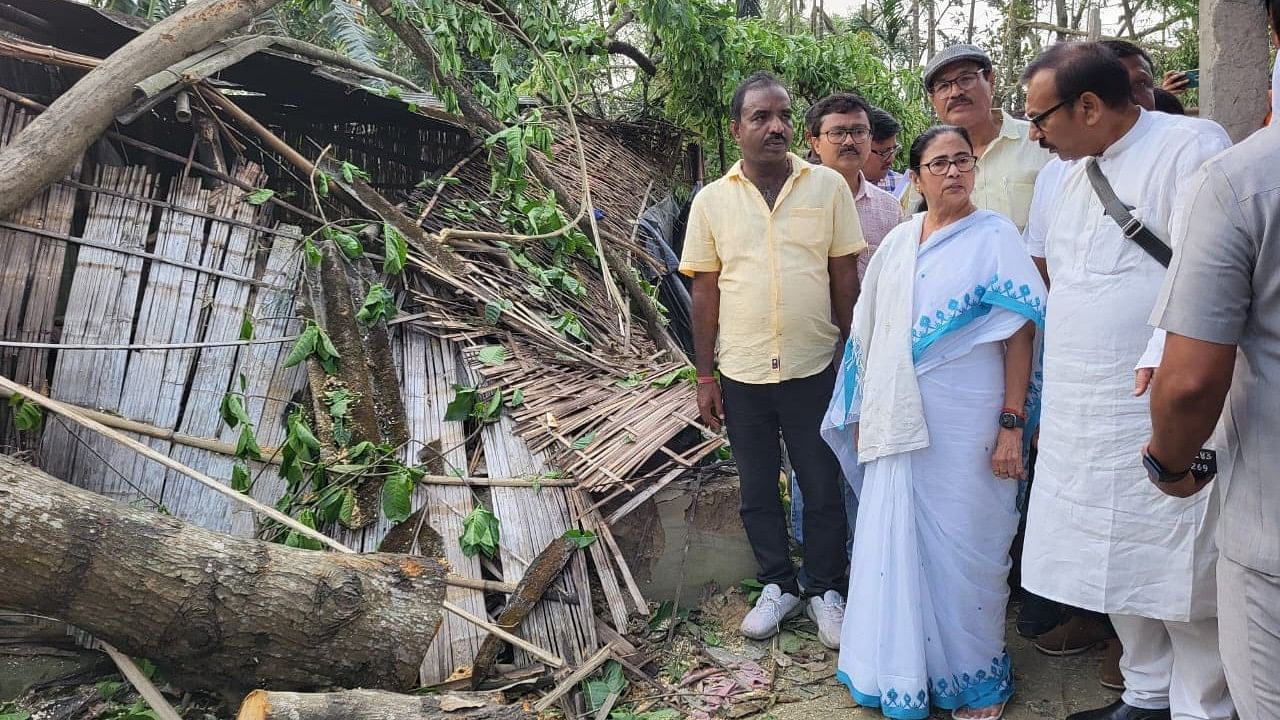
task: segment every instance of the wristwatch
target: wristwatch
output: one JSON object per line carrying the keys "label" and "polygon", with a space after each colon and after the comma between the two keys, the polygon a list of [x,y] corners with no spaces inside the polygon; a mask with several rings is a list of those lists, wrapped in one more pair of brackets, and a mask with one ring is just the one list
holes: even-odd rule
{"label": "wristwatch", "polygon": [[1004,408],[999,417],[999,426],[1006,429],[1015,429],[1025,427],[1026,419],[1023,414],[1008,408]]}
{"label": "wristwatch", "polygon": [[1159,483],[1175,483],[1184,479],[1190,471],[1190,468],[1175,472],[1168,471],[1164,467],[1148,450],[1144,449],[1142,456],[1144,466],[1148,473],[1152,481]]}

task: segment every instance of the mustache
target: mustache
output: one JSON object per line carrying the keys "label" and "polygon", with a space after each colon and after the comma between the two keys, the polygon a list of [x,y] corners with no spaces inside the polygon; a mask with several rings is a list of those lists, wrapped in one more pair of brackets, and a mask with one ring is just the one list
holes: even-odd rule
{"label": "mustache", "polygon": [[779,133],[772,133],[765,137],[765,142],[769,142],[771,141],[778,140],[783,142],[787,142],[787,138],[783,134]]}
{"label": "mustache", "polygon": [[959,95],[949,100],[947,106],[947,110],[950,110],[961,105],[965,105],[972,104],[972,101],[967,96]]}

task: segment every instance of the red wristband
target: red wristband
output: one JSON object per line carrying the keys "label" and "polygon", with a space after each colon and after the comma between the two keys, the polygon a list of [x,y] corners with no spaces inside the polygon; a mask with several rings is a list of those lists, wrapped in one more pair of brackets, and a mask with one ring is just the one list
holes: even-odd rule
{"label": "red wristband", "polygon": [[717,382],[717,378],[713,376],[697,376],[697,385],[714,384]]}

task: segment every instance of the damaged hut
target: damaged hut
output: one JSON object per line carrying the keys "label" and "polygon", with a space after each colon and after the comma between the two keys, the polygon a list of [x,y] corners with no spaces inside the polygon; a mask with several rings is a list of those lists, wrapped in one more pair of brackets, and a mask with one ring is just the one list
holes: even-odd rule
{"label": "damaged hut", "polygon": [[[448,573],[444,616],[420,667],[423,685],[484,676],[498,660],[496,632],[522,640],[509,662],[519,667],[577,665],[597,655],[646,603],[610,531],[611,525],[717,450],[722,442],[700,426],[686,359],[652,296],[680,298],[683,287],[659,287],[672,273],[671,256],[638,219],[672,222],[668,196],[681,167],[682,137],[663,125],[629,125],[529,108],[520,147],[553,157],[552,170],[584,210],[574,219],[537,183],[505,187],[491,168],[520,162],[511,142],[482,137],[407,80],[286,39],[251,35],[224,40],[136,86],[136,100],[67,175],[1,222],[0,374],[144,445],[305,526],[302,532],[60,414],[33,412],[33,398],[10,388],[3,426],[8,452],[75,486],[216,532],[319,550],[312,527],[357,552],[397,552],[441,558]],[[0,143],[7,143],[74,82],[144,28],[135,21],[68,0],[3,0],[0,42]]]}

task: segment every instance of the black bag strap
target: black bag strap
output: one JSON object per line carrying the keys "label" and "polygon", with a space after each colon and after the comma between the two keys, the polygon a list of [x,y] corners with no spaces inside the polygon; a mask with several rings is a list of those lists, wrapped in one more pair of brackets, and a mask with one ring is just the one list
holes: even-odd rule
{"label": "black bag strap", "polygon": [[1105,213],[1119,225],[1125,237],[1133,241],[1164,267],[1168,267],[1172,258],[1172,250],[1168,245],[1148,229],[1129,212],[1129,208],[1119,199],[1111,185],[1097,164],[1096,158],[1090,157],[1087,161],[1087,175],[1096,194],[1103,204]]}

